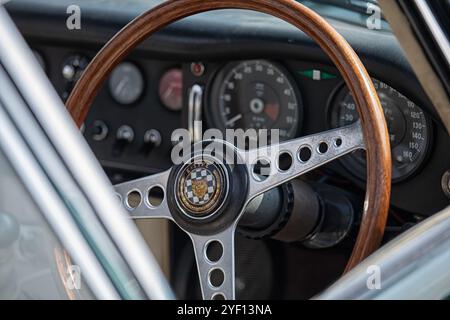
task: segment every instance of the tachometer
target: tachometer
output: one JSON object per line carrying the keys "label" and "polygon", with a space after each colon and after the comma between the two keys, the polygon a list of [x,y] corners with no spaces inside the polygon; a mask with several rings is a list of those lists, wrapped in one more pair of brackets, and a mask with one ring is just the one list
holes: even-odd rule
{"label": "tachometer", "polygon": [[[429,122],[425,114],[418,106],[396,90],[381,81],[374,79],[374,84],[379,96],[384,112],[390,136],[391,149],[392,153],[392,168],[393,166],[392,178],[395,182],[401,180],[409,176],[416,171],[425,158],[430,138],[431,131]],[[338,93],[331,110],[331,126],[338,127],[348,125],[356,121],[359,117],[353,97],[345,85]],[[361,151],[358,151],[342,159],[343,163],[352,172],[361,178],[365,177],[365,168],[366,164],[365,153]]]}
{"label": "tachometer", "polygon": [[220,129],[279,129],[280,140],[292,139],[297,133],[302,110],[299,93],[293,81],[280,65],[264,60],[251,60],[227,65],[217,76],[212,89],[211,109],[210,113],[214,120],[216,126]]}

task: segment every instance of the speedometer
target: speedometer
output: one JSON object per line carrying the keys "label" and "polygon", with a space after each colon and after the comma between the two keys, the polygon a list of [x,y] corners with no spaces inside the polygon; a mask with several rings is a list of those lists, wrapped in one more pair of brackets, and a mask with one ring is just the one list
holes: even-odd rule
{"label": "speedometer", "polygon": [[252,60],[229,64],[218,74],[213,85],[211,97],[211,116],[219,129],[256,129],[278,129],[280,140],[294,138],[298,130],[302,109],[299,93],[294,83],[282,66],[265,60]]}
{"label": "speedometer", "polygon": [[[417,170],[425,158],[427,149],[429,144],[431,131],[429,121],[423,111],[416,104],[394,89],[381,81],[374,79],[374,84],[379,96],[384,112],[390,138],[392,157],[392,177],[393,181],[399,181],[409,176]],[[359,116],[354,99],[345,85],[338,93],[331,110],[331,123],[332,127],[340,127],[348,125],[358,120]],[[343,164],[352,172],[361,178],[365,177],[366,160],[364,151],[357,151],[352,154],[342,159]]]}

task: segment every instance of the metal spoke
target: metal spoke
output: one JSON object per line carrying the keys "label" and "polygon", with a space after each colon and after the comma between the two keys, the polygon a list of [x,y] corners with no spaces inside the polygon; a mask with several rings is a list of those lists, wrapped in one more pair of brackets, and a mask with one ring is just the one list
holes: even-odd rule
{"label": "metal spoke", "polygon": [[173,219],[168,206],[167,199],[167,184],[170,173],[170,170],[139,179],[126,182],[121,184],[115,185],[116,192],[121,202],[132,218],[165,218],[173,221]]}
{"label": "metal spoke", "polygon": [[205,236],[190,234],[193,244],[197,265],[202,294],[204,300],[219,300],[223,299],[230,300],[235,300],[235,265],[234,248],[235,226],[233,226],[220,233],[212,236]]}
{"label": "metal spoke", "polygon": [[[175,221],[190,237],[193,244],[203,299],[207,300],[216,299],[224,299],[231,300],[235,299],[235,256],[234,239],[236,226],[245,206],[255,197],[277,186],[331,161],[358,149],[365,149],[364,140],[359,120],[353,125],[285,142],[247,151],[237,150],[239,161],[243,160],[250,180],[247,196],[242,199],[242,211],[224,230],[212,235],[202,235],[191,225],[175,210],[172,217],[167,200],[167,190],[170,170],[155,175],[120,184],[115,186],[116,192],[132,218],[165,218]],[[254,171],[256,163],[262,159],[269,164],[268,171],[258,175]],[[154,205],[151,191],[158,187],[162,196],[158,205]],[[283,155],[288,155],[288,164],[281,161]],[[172,183],[178,186],[181,180],[176,180]]]}
{"label": "metal spoke", "polygon": [[[252,150],[245,152],[241,150],[241,155],[247,164],[250,178],[249,200],[266,191],[325,164],[356,150],[365,148],[363,135],[359,121],[352,125],[292,140],[286,142]],[[263,177],[254,174],[254,164],[261,160],[270,163],[267,174]],[[286,155],[291,158],[291,163],[290,167],[281,169],[279,163],[280,155]]]}

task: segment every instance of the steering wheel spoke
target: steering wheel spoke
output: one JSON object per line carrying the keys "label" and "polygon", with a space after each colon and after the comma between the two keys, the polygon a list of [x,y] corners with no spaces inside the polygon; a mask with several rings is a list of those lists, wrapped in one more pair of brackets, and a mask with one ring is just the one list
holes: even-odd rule
{"label": "steering wheel spoke", "polygon": [[121,202],[132,218],[165,218],[171,220],[173,220],[167,201],[167,184],[171,169],[164,172],[152,175],[113,186]]}
{"label": "steering wheel spoke", "polygon": [[[246,161],[250,177],[249,194],[249,200],[262,193],[310,171],[347,154],[358,149],[365,149],[364,140],[360,120],[352,125],[300,138],[277,144],[273,144],[269,146],[242,152],[242,156]],[[260,167],[259,174],[255,173],[255,166],[257,163]],[[283,163],[283,158],[286,163]]]}
{"label": "steering wheel spoke", "polygon": [[235,227],[232,226],[218,234],[210,236],[205,236],[193,234],[189,234],[193,243],[200,283],[203,299],[208,300],[235,300],[235,249],[234,245],[235,237]]}

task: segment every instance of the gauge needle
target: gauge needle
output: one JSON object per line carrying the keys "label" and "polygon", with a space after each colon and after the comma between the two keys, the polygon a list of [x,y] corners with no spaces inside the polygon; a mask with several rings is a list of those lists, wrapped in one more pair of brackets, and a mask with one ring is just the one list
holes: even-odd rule
{"label": "gauge needle", "polygon": [[164,93],[163,98],[166,99],[170,97],[174,91],[174,88],[171,84]]}
{"label": "gauge needle", "polygon": [[181,84],[175,83],[171,82],[173,83],[170,83],[168,88],[167,89],[164,94],[164,98],[169,98],[175,90],[177,90],[182,89],[182,88]]}
{"label": "gauge needle", "polygon": [[118,96],[120,94],[125,87],[129,81],[129,78],[127,77],[123,77],[120,81],[115,90],[115,92]]}
{"label": "gauge needle", "polygon": [[242,114],[239,114],[234,117],[230,119],[226,122],[226,126],[229,126],[234,124],[234,123],[242,118]]}

